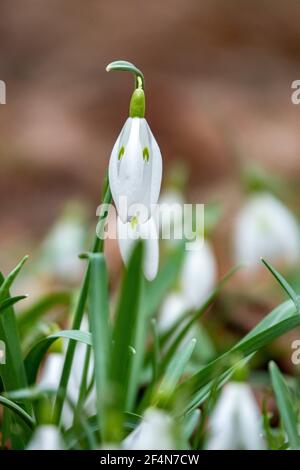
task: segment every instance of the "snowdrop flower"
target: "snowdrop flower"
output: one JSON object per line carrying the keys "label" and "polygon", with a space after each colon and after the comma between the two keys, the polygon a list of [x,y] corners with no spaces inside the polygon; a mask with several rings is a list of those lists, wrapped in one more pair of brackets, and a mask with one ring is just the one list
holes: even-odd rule
{"label": "snowdrop flower", "polygon": [[[143,88],[143,74],[131,64],[127,63],[128,68],[136,75],[136,88],[133,93],[130,104],[129,116],[113,148],[110,159],[109,166],[109,182],[112,195],[114,201],[119,215],[123,223],[130,221],[131,218],[138,215],[136,205],[143,205],[144,209],[142,223],[151,216],[151,205],[156,204],[158,200],[160,191],[162,175],[162,160],[160,150],[156,141],[144,117],[145,113],[145,96]],[[108,66],[106,70],[125,70],[114,63]]]}
{"label": "snowdrop flower", "polygon": [[182,292],[186,303],[186,308],[199,308],[202,304],[213,288],[215,284],[217,276],[217,269],[215,257],[212,248],[208,242],[203,243],[199,240],[196,240],[189,244],[191,249],[186,254],[181,273],[180,283]]}
{"label": "snowdrop flower", "polygon": [[158,327],[160,332],[162,333],[169,330],[175,323],[182,316],[186,310],[186,303],[184,298],[182,294],[177,292],[171,292],[165,299],[163,303],[161,308],[160,313],[158,320]]}
{"label": "snowdrop flower", "polygon": [[35,431],[32,438],[27,447],[27,450],[63,450],[64,448],[63,442],[58,428],[53,425],[39,425]]}
{"label": "snowdrop flower", "polygon": [[133,432],[127,436],[127,437],[123,442],[123,448],[126,450],[175,450],[177,448],[177,442],[175,428],[173,419],[165,411],[153,408],[149,408],[146,412],[141,422]]}
{"label": "snowdrop flower", "polygon": [[125,264],[127,264],[137,239],[143,239],[145,243],[145,252],[143,269],[145,277],[150,281],[154,279],[158,271],[159,257],[159,248],[157,231],[154,219],[152,217],[147,221],[141,224],[135,217],[131,222],[123,223],[120,218],[118,218],[117,225],[118,238],[119,246],[122,258]]}
{"label": "snowdrop flower", "polygon": [[[161,332],[165,332],[181,317],[189,310],[199,308],[213,289],[215,285],[217,276],[217,269],[215,257],[212,249],[207,241],[203,244],[199,241],[194,241],[191,245],[194,251],[187,251],[179,280],[178,291],[170,293],[163,302],[158,319],[158,327]],[[187,339],[194,336],[197,336],[195,326],[187,337]]]}
{"label": "snowdrop flower", "polygon": [[84,227],[83,220],[82,208],[73,204],[66,206],[65,212],[62,216],[56,223],[43,243],[42,248],[41,260],[39,266],[42,273],[51,274],[64,281],[66,281],[76,282],[83,272],[83,264],[77,255],[83,251],[86,234]]}
{"label": "snowdrop flower", "polygon": [[272,195],[268,193],[260,193],[250,198],[238,215],[235,223],[234,232],[234,255],[237,262],[245,262],[254,268],[259,262],[261,257],[265,257],[269,262],[283,262],[287,264],[292,264],[297,262],[300,257],[300,236],[298,224],[291,212],[277,199]]}
{"label": "snowdrop flower", "polygon": [[[179,191],[174,189],[169,189],[162,194],[159,200],[160,231],[163,238],[169,242],[173,243],[180,238],[182,240],[183,230],[183,217],[184,201],[183,197]],[[167,236],[170,232],[170,238],[167,238]],[[176,234],[180,235],[177,239]]]}
{"label": "snowdrop flower", "polygon": [[248,384],[240,382],[232,382],[224,386],[215,408],[212,413],[209,423],[208,434],[208,440],[206,446],[207,450],[261,450],[265,449],[265,444],[262,435],[261,415],[253,394]]}

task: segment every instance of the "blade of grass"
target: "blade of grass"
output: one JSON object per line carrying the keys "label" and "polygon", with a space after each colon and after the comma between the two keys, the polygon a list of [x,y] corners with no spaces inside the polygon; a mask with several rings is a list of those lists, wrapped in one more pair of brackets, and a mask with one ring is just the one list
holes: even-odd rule
{"label": "blade of grass", "polygon": [[270,362],[269,367],[273,389],[275,394],[278,407],[283,424],[289,440],[290,447],[295,450],[300,450],[300,437],[298,431],[298,423],[297,416],[293,408],[292,402],[289,390],[284,379],[277,366],[274,362]]}

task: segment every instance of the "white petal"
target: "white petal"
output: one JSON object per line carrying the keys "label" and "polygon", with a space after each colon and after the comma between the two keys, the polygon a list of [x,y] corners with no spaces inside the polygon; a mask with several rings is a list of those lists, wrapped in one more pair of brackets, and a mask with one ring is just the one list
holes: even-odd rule
{"label": "white petal", "polygon": [[201,241],[195,241],[189,245],[194,249],[191,251],[187,251],[181,274],[181,285],[183,294],[187,304],[191,308],[196,308],[200,307],[215,285],[217,274],[217,269],[215,257],[209,244],[206,241],[203,245]]}
{"label": "white petal", "polygon": [[262,436],[261,417],[255,399],[249,386],[245,383],[232,382],[226,385],[223,389],[210,419],[208,432],[209,436],[206,448],[210,450],[232,450],[245,449],[259,450],[264,448],[265,446]]}
{"label": "white petal", "polygon": [[32,438],[27,447],[27,450],[63,450],[64,447],[60,433],[58,428],[52,425],[40,425],[35,431]]}
{"label": "white petal", "polygon": [[163,303],[158,320],[158,327],[161,332],[163,332],[167,330],[185,313],[186,307],[185,301],[182,295],[178,293],[170,293],[166,298]]}
{"label": "white petal", "polygon": [[235,223],[234,232],[234,255],[237,262],[245,262],[254,267],[260,265],[260,257],[264,257],[271,262],[284,262],[288,264],[295,264],[300,258],[300,236],[298,224],[291,212],[277,199],[273,195],[266,193],[261,193],[250,198],[238,215]]}
{"label": "white petal", "polygon": [[137,239],[143,239],[145,242],[145,249],[143,270],[146,278],[150,281],[154,279],[158,271],[159,257],[159,247],[157,231],[153,217],[141,224],[137,224],[133,229],[131,222],[126,223],[124,224],[118,216],[117,228],[120,252],[124,263],[127,264],[131,255],[134,246]]}
{"label": "white petal", "polygon": [[[140,204],[144,205],[148,215],[142,221],[149,218],[151,214],[151,204],[156,204],[158,200],[161,183],[162,171],[162,163],[160,151],[145,119],[137,118],[129,118],[125,125],[126,131],[122,131],[113,149],[109,164],[109,180],[113,198],[117,208],[118,214],[123,222],[129,221],[132,216],[137,214],[132,205]],[[148,160],[143,157],[143,152],[146,147],[149,154]],[[127,211],[122,205],[121,198],[126,198]],[[122,147],[125,149],[123,155],[119,159],[119,152]]]}
{"label": "white petal", "polygon": [[123,448],[127,450],[176,450],[176,442],[174,428],[174,423],[171,417],[164,411],[152,408],[149,408],[146,412],[141,422],[138,426],[123,442]]}

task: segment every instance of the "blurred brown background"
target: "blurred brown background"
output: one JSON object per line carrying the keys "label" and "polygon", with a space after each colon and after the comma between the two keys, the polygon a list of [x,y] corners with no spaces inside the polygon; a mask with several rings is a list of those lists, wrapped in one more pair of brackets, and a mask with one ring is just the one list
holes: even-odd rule
{"label": "blurred brown background", "polygon": [[105,73],[105,66],[115,59],[126,59],[133,62],[144,71],[146,78],[147,118],[162,149],[166,172],[174,160],[183,159],[190,171],[189,197],[195,202],[220,201],[226,204],[236,204],[239,193],[239,159],[261,161],[267,167],[297,182],[300,176],[300,138],[299,127],[300,107],[291,103],[291,81],[300,78],[300,5],[298,1],[234,0],[153,0],[149,2],[138,0],[115,1],[91,0],[2,0],[0,10],[0,78],[7,84],[7,104],[0,106],[0,195],[1,207],[0,262],[6,266],[8,247],[17,240],[22,240],[23,246],[41,238],[52,224],[66,199],[75,197],[87,201],[92,221],[98,203],[102,177],[107,164],[112,146],[126,117],[132,85],[132,76],[124,73]]}

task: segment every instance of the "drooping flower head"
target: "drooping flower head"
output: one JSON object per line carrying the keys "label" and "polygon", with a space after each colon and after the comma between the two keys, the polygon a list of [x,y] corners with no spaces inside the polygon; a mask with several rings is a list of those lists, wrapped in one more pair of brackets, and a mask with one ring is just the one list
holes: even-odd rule
{"label": "drooping flower head", "polygon": [[135,76],[135,89],[131,99],[128,118],[112,150],[109,165],[109,182],[112,195],[118,214],[118,237],[121,254],[125,264],[129,258],[133,245],[134,240],[141,238],[145,240],[146,248],[146,253],[144,265],[144,274],[150,281],[155,277],[158,269],[158,242],[155,224],[152,217],[154,208],[158,201],[160,191],[162,175],[162,160],[159,147],[144,117],[145,111],[144,77],[141,71],[137,69],[134,65],[124,61],[118,61],[109,65],[106,70],[124,70],[133,72]]}
{"label": "drooping flower head", "polygon": [[[162,160],[160,150],[156,141],[144,117],[145,111],[145,95],[143,87],[143,76],[139,70],[137,77],[136,88],[133,93],[130,104],[129,116],[113,148],[110,159],[109,166],[109,181],[112,194],[119,216],[123,223],[130,221],[132,217],[141,217],[141,223],[151,217],[151,206],[157,203],[160,191],[162,175]],[[140,213],[136,205],[144,205],[143,215]],[[110,70],[121,69],[117,66],[110,65],[107,69]]]}

